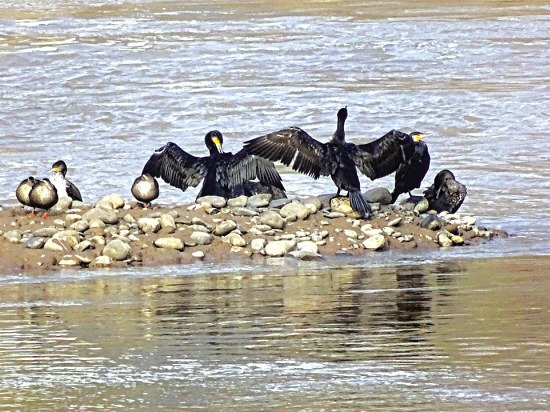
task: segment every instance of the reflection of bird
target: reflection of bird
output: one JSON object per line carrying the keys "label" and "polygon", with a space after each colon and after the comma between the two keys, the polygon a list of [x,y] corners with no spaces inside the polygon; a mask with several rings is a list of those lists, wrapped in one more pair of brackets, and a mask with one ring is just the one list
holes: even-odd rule
{"label": "reflection of bird", "polygon": [[251,153],[273,161],[279,161],[288,166],[292,164],[292,169],[317,179],[321,175],[326,176],[330,175],[338,189],[337,197],[343,189],[348,191],[351,207],[367,217],[371,212],[370,207],[360,190],[360,184],[356,168],[372,180],[385,176],[395,171],[414,151],[414,143],[410,135],[393,130],[380,138],[367,144],[357,145],[345,142],[344,124],[347,117],[347,108],[341,108],[338,113],[337,129],[328,143],[322,143],[313,138],[300,128],[293,127],[253,139],[245,143],[245,149]]}
{"label": "reflection of bird", "polygon": [[47,210],[54,206],[58,201],[58,194],[55,186],[51,182],[48,178],[41,181],[37,179],[29,193],[29,202],[31,207],[35,208],[46,209],[42,217],[45,218],[47,217]]}
{"label": "reflection of bird", "polygon": [[463,202],[467,194],[467,187],[456,180],[452,172],[448,170],[442,170],[435,176],[434,183],[423,193],[429,202],[430,208],[438,212],[447,211],[453,213],[459,209]]}
{"label": "reflection of bird", "polygon": [[421,183],[429,169],[430,161],[430,157],[427,145],[421,140],[425,136],[419,132],[414,132],[410,134],[412,139],[414,142],[414,151],[411,157],[400,165],[396,172],[395,179],[395,186],[392,195],[391,203],[395,202],[400,194],[409,192],[409,196],[412,190],[421,186]]}
{"label": "reflection of bird", "polygon": [[134,197],[140,202],[145,203],[145,208],[154,200],[159,197],[159,186],[157,180],[149,174],[144,174],[137,178],[136,178],[131,188],[131,191]]}
{"label": "reflection of bird", "polygon": [[51,173],[51,183],[56,187],[59,198],[68,196],[75,200],[82,201],[81,195],[77,187],[73,183],[66,179],[67,167],[64,161],[60,160],[52,164],[52,168],[49,172]]}
{"label": "reflection of bird", "polygon": [[[31,176],[30,177],[22,181],[19,185],[16,190],[16,196],[19,202],[26,206],[31,206],[29,195],[33,185],[37,182],[35,178]],[[29,216],[33,216],[35,211],[33,211]]]}
{"label": "reflection of bird", "polygon": [[286,197],[280,176],[272,162],[250,155],[246,150],[242,149],[234,155],[230,152],[224,153],[222,148],[223,136],[219,131],[211,131],[206,134],[205,143],[211,154],[207,157],[196,157],[187,153],[177,145],[170,142],[156,151],[150,158],[143,169],[143,174],[149,174],[154,177],[161,177],[166,182],[184,191],[190,186],[195,187],[204,179],[203,185],[198,197],[210,195],[221,196],[225,198],[233,198],[242,195],[254,195],[251,179],[258,179],[261,184],[270,188]]}

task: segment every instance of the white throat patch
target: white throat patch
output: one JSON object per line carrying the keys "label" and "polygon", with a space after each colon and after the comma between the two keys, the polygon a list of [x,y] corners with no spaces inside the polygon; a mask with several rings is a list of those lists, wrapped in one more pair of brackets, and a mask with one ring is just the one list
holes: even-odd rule
{"label": "white throat patch", "polygon": [[68,196],[66,179],[64,177],[61,172],[55,172],[51,174],[50,180],[52,184],[56,187],[58,198],[60,198]]}

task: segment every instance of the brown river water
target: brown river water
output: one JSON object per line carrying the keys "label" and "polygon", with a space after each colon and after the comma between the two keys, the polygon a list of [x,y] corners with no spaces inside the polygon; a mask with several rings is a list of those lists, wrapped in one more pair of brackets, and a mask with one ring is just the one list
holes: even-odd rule
{"label": "brown river water", "polygon": [[[442,168],[450,168],[470,192],[460,212],[477,215],[479,224],[507,230],[514,236],[477,247],[417,253],[397,252],[366,255],[359,259],[334,259],[315,264],[275,260],[262,265],[196,265],[0,276],[0,411],[107,411],[200,409],[218,411],[504,410],[550,411],[550,240],[550,182],[548,124],[550,105],[550,4],[546,1],[246,1],[108,1],[0,0],[0,205],[16,204],[14,189],[28,175],[43,176],[56,159],[66,160],[70,176],[90,203],[113,191],[130,199],[130,185],[154,150],[171,140],[195,155],[206,154],[203,137],[212,128],[224,132],[226,150],[238,151],[244,140],[296,124],[323,141],[334,132],[337,109],[348,106],[347,140],[362,144],[393,128],[425,131],[433,162],[425,186]],[[280,168],[290,197],[334,192],[331,179],[313,180]],[[184,193],[162,184],[160,204],[193,202],[197,188]],[[391,177],[374,183],[362,178],[363,187],[394,185]]]}

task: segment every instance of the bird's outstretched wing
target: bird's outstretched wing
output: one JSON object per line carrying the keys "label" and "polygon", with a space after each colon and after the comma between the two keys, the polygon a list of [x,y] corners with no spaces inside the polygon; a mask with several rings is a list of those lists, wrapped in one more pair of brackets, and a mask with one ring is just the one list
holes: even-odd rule
{"label": "bird's outstretched wing", "polygon": [[[251,154],[244,148],[227,160],[226,166],[217,168],[217,179],[222,182],[222,186],[226,186],[230,188],[243,184],[251,180],[255,179],[264,184],[274,186],[284,191],[284,187],[282,184],[282,180],[272,161]],[[221,180],[227,179],[227,183]],[[226,176],[222,175],[226,172]]]}
{"label": "bird's outstretched wing", "polygon": [[200,183],[207,173],[209,162],[209,157],[196,157],[186,152],[175,143],[169,142],[164,146],[157,150],[150,158],[144,167],[142,174],[149,174],[154,177],[160,177],[167,183],[184,191],[190,186],[195,187]]}
{"label": "bird's outstretched wing", "polygon": [[292,165],[292,169],[299,172],[310,176],[316,179],[321,175],[329,175],[328,169],[324,163],[324,159],[326,152],[326,145],[309,136],[306,132],[297,127],[291,127],[256,138],[245,142],[245,149],[251,154],[273,161],[279,161],[287,166]]}
{"label": "bird's outstretched wing", "polygon": [[348,143],[351,146],[355,146],[355,148],[350,147],[350,151],[357,167],[361,172],[372,180],[386,176],[396,171],[402,163],[407,162],[414,153],[414,141],[411,135],[396,130],[392,130],[381,137],[369,143],[356,146]]}

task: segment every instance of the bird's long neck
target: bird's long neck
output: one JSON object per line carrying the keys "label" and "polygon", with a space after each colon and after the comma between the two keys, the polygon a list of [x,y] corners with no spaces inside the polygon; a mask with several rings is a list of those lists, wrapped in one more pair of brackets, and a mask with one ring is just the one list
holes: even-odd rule
{"label": "bird's long neck", "polygon": [[332,141],[335,142],[344,143],[345,141],[345,129],[344,131],[345,118],[343,118],[339,117],[338,119],[337,128],[334,134],[333,133]]}
{"label": "bird's long neck", "polygon": [[332,143],[341,144],[342,146],[345,142],[345,136],[344,125],[348,115],[347,110],[347,106],[339,110],[337,114],[337,128],[332,138]]}

